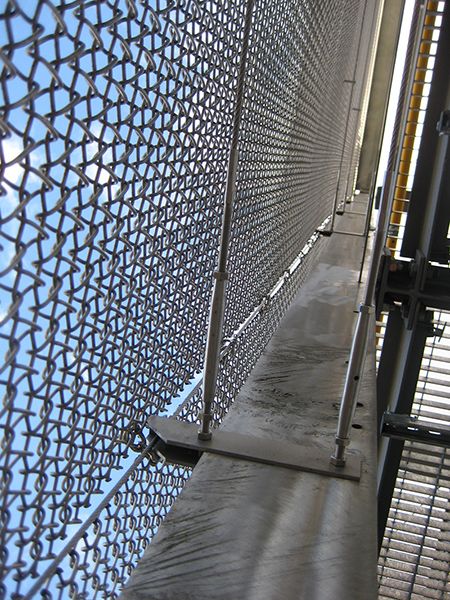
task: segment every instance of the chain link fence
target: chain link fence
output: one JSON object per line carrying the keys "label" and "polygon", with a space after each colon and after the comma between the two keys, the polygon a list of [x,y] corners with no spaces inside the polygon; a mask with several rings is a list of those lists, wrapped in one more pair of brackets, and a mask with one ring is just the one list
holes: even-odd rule
{"label": "chain link fence", "polygon": [[[1,3],[0,210],[0,383],[2,390],[2,530],[2,595],[13,598],[115,598],[191,472],[187,468],[153,464],[145,439],[147,417],[162,412],[195,422],[200,408],[199,390],[213,272],[216,263],[245,8],[242,0],[6,0]],[[349,84],[363,4],[354,0],[256,0],[246,74],[237,189],[234,212],[224,336],[215,418],[218,425],[320,251],[321,239],[315,229],[326,221],[334,202],[339,166],[343,163],[342,182],[348,179],[356,124],[348,127]]]}

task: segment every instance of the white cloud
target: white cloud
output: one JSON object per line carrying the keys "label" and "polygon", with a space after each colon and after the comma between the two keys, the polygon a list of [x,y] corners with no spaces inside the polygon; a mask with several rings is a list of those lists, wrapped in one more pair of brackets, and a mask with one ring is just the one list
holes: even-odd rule
{"label": "white cloud", "polygon": [[[15,135],[2,141],[3,154],[6,166],[3,176],[2,184],[6,191],[6,196],[3,197],[2,206],[6,211],[11,212],[18,206],[20,199],[18,193],[12,186],[14,185],[19,186],[25,170],[24,165],[24,159],[15,162],[25,149],[24,140],[18,136]],[[29,160],[31,164],[35,169],[39,169],[43,159],[42,153],[35,149],[29,153]],[[39,182],[39,178],[34,172],[28,172],[27,182]]]}
{"label": "white cloud", "polygon": [[5,178],[10,182],[15,184],[18,183],[23,172],[23,168],[19,162],[11,164],[24,150],[23,141],[17,135],[13,138],[5,139],[3,142],[3,150],[5,161],[9,166],[6,167],[4,173]]}
{"label": "white cloud", "polygon": [[[112,159],[112,153],[111,149],[107,149],[97,160],[99,164],[93,163],[87,166],[85,170],[87,177],[98,182],[99,184],[104,185],[108,183],[111,178],[111,174],[103,165],[107,165]],[[96,139],[95,139],[86,145],[86,153],[88,161],[93,159],[102,149],[102,143],[111,143],[111,136],[97,124],[92,127],[91,132]]]}

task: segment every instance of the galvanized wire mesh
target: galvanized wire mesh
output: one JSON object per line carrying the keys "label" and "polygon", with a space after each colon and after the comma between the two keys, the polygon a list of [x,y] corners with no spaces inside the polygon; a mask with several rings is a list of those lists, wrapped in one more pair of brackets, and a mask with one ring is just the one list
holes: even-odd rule
{"label": "galvanized wire mesh", "polygon": [[[146,451],[133,463],[134,426],[142,427],[149,415],[164,411],[201,369],[213,268],[216,260],[245,3],[241,1],[34,0],[9,0],[1,6],[0,190],[2,195],[0,222],[0,317],[2,409],[2,582],[4,595],[18,598],[40,592],[44,597],[77,598],[114,597],[190,473],[183,467],[153,466]],[[234,215],[223,358],[220,371],[216,421],[220,421],[311,265],[320,244],[314,231],[331,211],[342,147],[353,143],[345,131],[355,34],[361,20],[361,5],[355,0],[261,0],[256,3],[246,75],[237,195]],[[198,410],[198,392],[180,409],[180,418],[195,420]],[[301,254],[309,240],[312,251]]]}

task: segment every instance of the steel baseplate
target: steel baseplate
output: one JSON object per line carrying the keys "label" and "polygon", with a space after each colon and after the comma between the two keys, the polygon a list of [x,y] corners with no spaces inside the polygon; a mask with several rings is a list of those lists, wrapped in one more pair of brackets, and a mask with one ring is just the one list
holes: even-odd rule
{"label": "steel baseplate", "polygon": [[330,451],[329,447],[321,448],[310,445],[293,443],[280,440],[272,440],[226,431],[214,430],[212,439],[208,441],[202,441],[198,439],[198,425],[179,421],[171,418],[153,416],[148,419],[148,426],[162,443],[158,447],[158,452],[169,461],[184,464],[195,464],[203,452],[207,452],[239,459],[256,462],[334,477],[359,481],[361,472],[361,459],[359,453],[350,450],[346,455],[347,459],[344,467],[336,467],[330,463]]}

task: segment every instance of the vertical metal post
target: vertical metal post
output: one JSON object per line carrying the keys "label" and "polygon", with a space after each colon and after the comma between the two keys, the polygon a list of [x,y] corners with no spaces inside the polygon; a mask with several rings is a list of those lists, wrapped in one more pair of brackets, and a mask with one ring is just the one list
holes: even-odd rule
{"label": "vertical metal post", "polygon": [[333,464],[342,468],[345,464],[345,449],[349,442],[349,433],[355,409],[365,358],[370,316],[374,311],[373,303],[380,258],[384,247],[394,196],[396,177],[398,171],[400,159],[400,147],[405,134],[407,117],[414,79],[416,65],[425,14],[425,6],[421,3],[415,29],[412,52],[410,54],[411,59],[407,65],[408,72],[404,79],[397,122],[384,183],[377,228],[364,301],[360,306],[356,328],[352,344],[341,403],[337,430],[335,440],[335,449],[330,459]]}
{"label": "vertical metal post", "polygon": [[[439,3],[435,0],[427,0],[423,6],[423,23],[420,30],[419,51],[412,65],[414,77],[413,84],[413,91],[408,108],[407,126],[407,134],[403,137],[400,150],[401,154],[400,158],[401,168],[397,173],[393,207],[390,217],[390,231],[387,241],[387,246],[393,253],[397,249],[398,241],[398,233],[401,223],[402,216],[407,212],[407,187],[409,175],[413,164],[412,158],[416,133],[419,124],[418,116],[423,98],[425,80],[436,18],[435,12]],[[426,7],[432,14],[427,14]]]}
{"label": "vertical metal post", "polygon": [[[442,14],[439,40],[435,57],[432,81],[417,162],[417,169],[412,188],[401,252],[402,256],[413,258],[419,253],[427,260],[437,260],[430,251],[439,235],[433,224],[440,222],[439,201],[448,208],[448,193],[444,192],[443,176],[449,169],[445,160],[447,141],[442,145],[443,140],[436,127],[440,112],[450,105],[450,87],[448,78],[450,51],[450,4],[446,3]],[[436,292],[437,304],[423,303],[409,329],[399,307],[392,308],[389,313],[377,377],[377,397],[379,433],[381,433],[385,411],[410,416],[413,407],[426,344],[427,338],[439,334],[433,323],[435,315],[430,306],[439,306],[440,293]],[[379,550],[382,544],[400,464],[403,456],[404,440],[382,437],[379,441],[378,481],[377,485],[378,505],[378,528]],[[421,99],[433,30],[436,26],[436,3],[432,0],[427,3],[427,14],[416,68],[413,98],[410,105],[417,111],[421,105]],[[407,175],[410,167],[410,144],[402,144],[402,172],[397,179],[397,196],[400,203],[404,201],[406,188],[406,179],[402,180],[401,175]],[[417,117],[413,112],[408,120],[408,134],[416,135]],[[444,218],[445,244],[447,244],[448,219]],[[392,240],[391,249],[396,249],[396,240]]]}
{"label": "vertical metal post", "polygon": [[[351,84],[351,88],[349,104],[348,108],[344,133],[344,139],[340,159],[339,169],[339,173],[337,183],[335,201],[335,212],[340,215],[344,214],[344,210],[337,210],[339,202],[339,196],[341,188],[340,185],[345,152],[347,137],[352,105],[353,101],[354,87],[356,82],[354,79],[344,81]],[[353,77],[357,76],[356,75],[356,70],[357,60],[356,60],[354,69],[353,73]],[[361,34],[360,36],[359,42],[361,41]],[[345,198],[344,200],[344,207],[345,205]],[[362,26],[361,31],[362,33]]]}
{"label": "vertical metal post", "polygon": [[358,57],[362,36],[363,25],[367,4],[367,0],[365,0],[364,8],[362,17],[358,43],[357,54],[354,67],[352,80],[345,80],[344,83],[351,83],[352,87],[349,102],[344,133],[344,138],[343,145],[340,157],[340,161],[337,173],[336,186],[332,209],[331,218],[330,229],[325,231],[324,234],[330,235],[334,232],[335,220],[337,212],[338,202],[340,187],[340,182],[344,156],[345,152],[345,146],[347,137],[348,127],[351,112],[351,108],[353,97],[353,92],[358,61]]}
{"label": "vertical metal post", "polygon": [[[353,141],[353,145],[348,168],[345,188],[344,201],[344,205],[343,212],[345,212],[345,204],[352,201],[348,198],[353,198],[353,186],[355,179],[355,171],[353,171],[353,167],[353,161],[355,160],[356,142],[356,136],[361,119],[361,107],[353,107],[352,110],[360,113],[357,122],[357,126],[354,137]],[[351,194],[349,194],[349,188],[351,182],[351,189]],[[351,180],[350,176],[352,172],[353,172],[353,179]]]}
{"label": "vertical metal post", "polygon": [[249,37],[253,14],[254,0],[248,0],[246,10],[243,36],[237,84],[236,102],[233,120],[233,127],[227,174],[218,262],[218,267],[214,274],[214,282],[210,312],[204,367],[203,388],[203,409],[201,427],[198,434],[200,440],[209,440],[212,436],[210,425],[212,418],[212,405],[215,397],[223,324],[227,275],[227,260],[231,230],[232,212],[236,186],[238,155],[238,141],[242,114],[244,83],[248,51]]}
{"label": "vertical metal post", "polygon": [[[412,330],[406,330],[400,308],[390,312],[386,332],[385,342],[379,366],[377,381],[377,410],[378,432],[381,433],[382,419],[385,411],[410,415],[427,338],[433,331],[433,312],[423,310]],[[403,451],[404,441],[398,439],[382,438],[379,442],[379,460],[377,490],[378,500],[378,540],[380,549],[391,504],[392,496]]]}
{"label": "vertical metal post", "polygon": [[333,202],[331,217],[330,229],[326,231],[326,235],[331,235],[334,231],[337,207],[338,199],[339,184],[340,176],[341,171],[339,166],[339,168],[337,174],[336,187],[335,194]]}
{"label": "vertical metal post", "polygon": [[[360,51],[364,26],[364,20],[367,8],[367,0],[365,0],[361,20],[361,25],[360,27],[355,61],[353,69],[352,79],[347,82],[351,84],[351,87],[350,97],[348,106],[344,136],[344,140],[340,160],[339,171],[339,175],[337,183],[335,205],[339,202],[340,182],[342,172],[346,143],[351,112],[355,109],[352,105],[356,81],[356,77],[360,56]],[[338,210],[338,214],[343,214],[345,211],[345,202],[346,198],[344,198],[344,208],[342,212]],[[348,184],[348,178],[347,176],[346,185],[346,189]],[[353,157],[353,150],[352,155]]]}
{"label": "vertical metal post", "polygon": [[363,233],[364,240],[363,251],[360,266],[360,270],[359,274],[358,283],[361,283],[368,243],[370,224],[373,208],[376,191],[376,185],[377,169],[373,173],[369,192],[368,203]]}
{"label": "vertical metal post", "polygon": [[356,400],[359,390],[365,359],[369,324],[374,310],[373,301],[379,262],[386,235],[388,218],[392,201],[392,173],[387,172],[383,189],[383,196],[379,215],[377,231],[364,301],[360,306],[356,328],[353,339],[341,403],[337,430],[335,440],[335,450],[330,459],[333,464],[341,467],[345,465],[345,449],[349,442],[349,433],[356,405]]}

